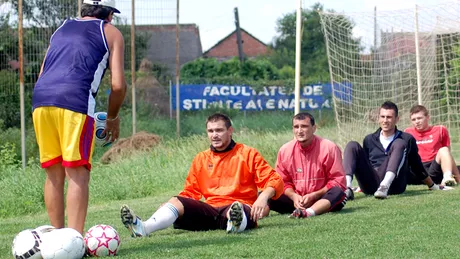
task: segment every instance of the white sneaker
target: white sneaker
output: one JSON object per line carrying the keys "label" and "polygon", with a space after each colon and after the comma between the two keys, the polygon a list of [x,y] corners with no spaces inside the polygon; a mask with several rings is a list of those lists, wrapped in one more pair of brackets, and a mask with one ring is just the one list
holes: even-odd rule
{"label": "white sneaker", "polygon": [[387,198],[388,194],[389,187],[384,185],[380,185],[376,192],[374,193],[374,197],[378,199],[385,199]]}
{"label": "white sneaker", "polygon": [[127,229],[131,232],[131,236],[134,237],[142,237],[146,236],[146,234],[144,226],[142,220],[134,214],[134,213],[127,205],[123,205],[120,212],[121,214],[121,218],[122,222]]}
{"label": "white sneaker", "polygon": [[242,223],[246,215],[245,215],[243,206],[240,202],[236,201],[229,207],[231,208],[228,210],[228,214],[227,216],[228,218],[226,231],[228,232],[226,233],[235,233],[240,232],[244,230],[245,226],[242,226]]}
{"label": "white sneaker", "polygon": [[443,191],[453,190],[454,188],[452,187],[440,185],[434,184],[433,186],[428,189],[431,190],[445,190]]}
{"label": "white sneaker", "polygon": [[455,186],[457,183],[453,177],[447,177],[443,178],[443,179],[441,183],[441,185],[448,186]]}

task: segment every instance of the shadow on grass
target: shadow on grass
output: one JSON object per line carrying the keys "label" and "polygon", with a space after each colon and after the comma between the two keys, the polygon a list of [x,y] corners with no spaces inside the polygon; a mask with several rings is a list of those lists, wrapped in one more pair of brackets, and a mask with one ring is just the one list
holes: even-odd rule
{"label": "shadow on grass", "polygon": [[342,214],[355,213],[356,211],[365,210],[369,210],[369,207],[367,206],[359,206],[347,207],[347,204],[342,210],[335,212],[330,212],[333,214]]}
{"label": "shadow on grass", "polygon": [[405,192],[401,194],[392,195],[390,196],[402,197],[400,198],[409,197],[422,195],[426,195],[430,193],[430,191],[428,190],[409,189],[409,191],[407,188]]}
{"label": "shadow on grass", "polygon": [[[246,236],[247,238],[246,232],[235,235],[226,234],[225,231],[222,231],[222,236],[216,237],[217,236],[196,238],[190,239],[190,237],[180,237],[181,233],[174,233],[175,238],[168,237],[160,240],[156,238],[145,238],[137,240],[131,240],[130,248],[122,250],[119,255],[124,257],[131,258],[131,255],[136,256],[147,253],[157,254],[166,251],[174,251],[174,254],[184,254],[187,249],[203,247],[204,248],[210,246],[224,246],[230,243],[236,243],[247,242],[246,238],[240,238]],[[137,244],[133,244],[133,242],[140,242]],[[249,234],[251,231],[247,231]]]}

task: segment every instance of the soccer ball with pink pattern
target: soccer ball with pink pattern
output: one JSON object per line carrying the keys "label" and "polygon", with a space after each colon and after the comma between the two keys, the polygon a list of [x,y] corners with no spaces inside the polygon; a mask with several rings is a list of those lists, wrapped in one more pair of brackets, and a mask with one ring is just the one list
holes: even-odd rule
{"label": "soccer ball with pink pattern", "polygon": [[92,227],[88,230],[84,238],[85,243],[87,247],[87,251],[89,255],[98,257],[103,256],[115,256],[119,250],[120,244],[120,238],[117,232],[114,228],[108,225],[100,224]]}

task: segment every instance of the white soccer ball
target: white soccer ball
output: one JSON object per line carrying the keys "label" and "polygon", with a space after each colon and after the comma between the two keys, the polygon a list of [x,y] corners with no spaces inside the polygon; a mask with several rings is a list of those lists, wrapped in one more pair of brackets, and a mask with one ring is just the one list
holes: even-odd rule
{"label": "white soccer ball", "polygon": [[100,224],[92,227],[88,230],[85,236],[84,240],[88,250],[88,254],[92,256],[115,256],[117,253],[120,246],[120,239],[118,234],[116,230],[112,227],[108,225]]}
{"label": "white soccer ball", "polygon": [[77,231],[71,228],[64,228],[58,229],[43,234],[42,237],[41,254],[44,259],[80,259],[84,256],[85,252],[85,246],[83,238],[81,234]]}
{"label": "white soccer ball", "polygon": [[42,258],[40,250],[42,242],[39,232],[35,230],[30,229],[26,229],[18,233],[13,240],[12,249],[13,256],[18,259],[38,259]]}
{"label": "white soccer ball", "polygon": [[106,134],[103,134],[104,129],[105,131],[107,117],[107,113],[105,112],[98,112],[94,114],[95,126],[95,138],[96,144],[97,146],[106,147],[112,145],[112,140],[106,141]]}
{"label": "white soccer ball", "polygon": [[34,229],[40,236],[44,234],[45,233],[47,233],[56,229],[56,228],[50,225],[42,225],[44,226],[40,226]]}

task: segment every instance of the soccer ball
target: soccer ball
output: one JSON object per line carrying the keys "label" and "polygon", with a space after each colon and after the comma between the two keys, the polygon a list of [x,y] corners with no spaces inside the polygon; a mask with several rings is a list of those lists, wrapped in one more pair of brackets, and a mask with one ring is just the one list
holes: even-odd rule
{"label": "soccer ball", "polygon": [[112,142],[111,140],[107,141],[106,140],[106,134],[102,132],[105,130],[107,117],[107,113],[105,112],[98,112],[94,114],[95,126],[95,137],[96,145],[103,147],[111,146]]}
{"label": "soccer ball", "polygon": [[41,254],[44,259],[80,259],[84,256],[85,252],[85,246],[82,235],[77,231],[71,228],[61,228],[63,229],[58,229],[43,234],[42,237]]}
{"label": "soccer ball", "polygon": [[15,237],[13,241],[12,248],[12,253],[15,258],[26,259],[38,259],[42,258],[41,254],[40,247],[42,243],[41,237],[37,231],[32,229],[27,229],[18,233]]}
{"label": "soccer ball", "polygon": [[42,225],[44,226],[40,226],[34,229],[40,236],[45,233],[47,233],[51,231],[55,230],[55,227],[54,227],[50,225]]}
{"label": "soccer ball", "polygon": [[84,240],[86,245],[88,249],[88,254],[94,256],[115,256],[117,253],[120,246],[120,239],[118,234],[116,230],[112,227],[108,225],[100,224],[92,227],[88,230],[85,236]]}

